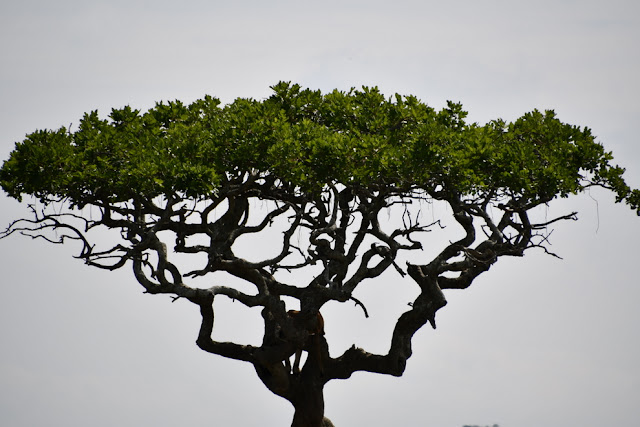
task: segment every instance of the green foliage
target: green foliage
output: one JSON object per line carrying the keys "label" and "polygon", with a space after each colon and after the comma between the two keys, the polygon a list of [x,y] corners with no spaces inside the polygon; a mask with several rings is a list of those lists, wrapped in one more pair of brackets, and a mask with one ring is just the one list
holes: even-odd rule
{"label": "green foliage", "polygon": [[527,113],[512,124],[497,120],[483,126],[465,123],[466,113],[459,104],[451,103],[438,112],[411,96],[384,97],[376,87],[324,94],[282,82],[272,87],[274,94],[264,101],[240,99],[222,107],[218,100],[208,96],[189,105],[178,102],[160,103],[145,113],[127,107],[112,110],[108,120],[100,119],[96,111],[84,115],[75,133],[65,129],[36,131],[18,143],[0,171],[0,184],[9,195],[19,200],[23,194],[33,195],[44,201],[64,199],[77,206],[95,202],[111,203],[141,198],[166,197],[206,198],[215,192],[228,176],[259,171],[300,192],[314,192],[331,183],[374,188],[389,185],[410,189],[420,188],[435,196],[439,194],[455,194],[465,197],[508,198],[518,200],[523,207],[542,203],[582,191],[586,186],[597,185],[612,189],[620,202],[625,201],[635,210],[640,209],[640,191],[629,189],[622,177],[623,169],[610,164],[612,157],[587,129],[561,123],[552,111]]}

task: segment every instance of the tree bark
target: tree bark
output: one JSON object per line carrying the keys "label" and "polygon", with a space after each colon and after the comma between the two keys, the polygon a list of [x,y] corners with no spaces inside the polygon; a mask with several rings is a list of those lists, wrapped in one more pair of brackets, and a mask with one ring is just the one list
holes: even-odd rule
{"label": "tree bark", "polygon": [[326,341],[323,335],[317,334],[310,337],[307,347],[307,359],[300,373],[292,375],[292,380],[290,383],[290,387],[289,399],[294,407],[294,415],[292,423],[292,427],[324,427],[333,425],[329,420],[324,417],[324,399],[323,390],[326,380],[324,373],[324,360],[328,355],[328,350]]}
{"label": "tree bark", "polygon": [[335,427],[331,420],[325,417],[324,416],[322,427]]}
{"label": "tree bark", "polygon": [[310,383],[301,380],[300,387],[293,388],[295,395],[290,402],[294,405],[294,415],[291,427],[322,427],[326,425],[324,422],[324,409],[323,384]]}

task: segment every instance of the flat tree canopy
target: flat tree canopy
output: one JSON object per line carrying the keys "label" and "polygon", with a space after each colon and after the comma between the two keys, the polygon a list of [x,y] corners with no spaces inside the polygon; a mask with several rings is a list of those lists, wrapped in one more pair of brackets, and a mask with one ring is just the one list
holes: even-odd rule
{"label": "flat tree canopy", "polygon": [[[273,87],[273,95],[265,100],[239,99],[225,106],[209,95],[188,105],[178,102],[160,103],[145,113],[127,107],[113,110],[107,120],[94,111],[85,115],[76,129],[38,130],[19,142],[0,171],[0,185],[10,197],[34,196],[33,217],[15,220],[0,237],[18,232],[60,243],[73,239],[81,244],[78,257],[90,265],[111,271],[128,265],[146,292],[182,298],[197,305],[203,317],[196,345],[207,352],[251,363],[268,389],[291,402],[295,409],[293,426],[332,425],[324,416],[323,386],[330,380],[348,378],[357,370],[401,376],[411,353],[411,337],[428,322],[435,328],[435,312],[447,303],[442,290],[466,288],[502,256],[522,256],[530,247],[548,251],[549,225],[576,218],[575,212],[539,221],[531,213],[534,208],[596,186],[607,188],[640,214],[640,191],[630,189],[622,177],[624,169],[612,164],[612,157],[587,129],[562,123],[552,111],[531,111],[510,124],[498,119],[484,125],[465,122],[466,112],[454,102],[438,112],[413,96],[384,97],[375,87],[325,94],[282,81]],[[375,354],[354,346],[331,358],[322,325],[321,308],[329,301],[350,302],[367,316],[366,305],[353,295],[357,287],[390,269],[418,285],[418,296],[397,320],[387,354]],[[261,346],[213,340],[215,296],[225,296],[250,307],[260,307],[265,329]],[[446,203],[457,227],[450,242],[437,250],[437,255],[413,264],[400,262],[404,253],[419,254],[427,245],[423,234],[441,225],[440,218],[426,220],[411,205],[421,201]],[[261,238],[267,230],[279,230],[268,243],[270,249],[261,259],[248,259],[239,254],[237,240],[248,237]],[[220,272],[241,280],[242,287],[219,283]],[[301,369],[289,359],[303,350],[309,353]],[[194,258],[188,269],[177,260],[186,254]],[[389,210],[399,216],[387,222]],[[117,232],[105,239],[104,229]]]}

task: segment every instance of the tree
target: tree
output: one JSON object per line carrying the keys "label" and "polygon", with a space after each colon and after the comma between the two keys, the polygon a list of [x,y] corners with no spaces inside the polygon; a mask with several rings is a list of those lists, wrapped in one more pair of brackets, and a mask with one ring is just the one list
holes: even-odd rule
{"label": "tree", "polygon": [[[412,353],[411,338],[427,322],[435,329],[435,313],[447,304],[443,290],[466,288],[502,256],[523,256],[527,249],[538,248],[550,254],[547,241],[551,224],[577,219],[575,212],[539,220],[535,209],[593,186],[608,188],[640,215],[640,191],[630,189],[622,177],[624,169],[610,164],[612,157],[587,129],[560,122],[552,111],[527,113],[511,124],[498,119],[485,125],[465,122],[466,112],[455,102],[438,112],[410,95],[386,98],[375,88],[323,94],[288,83],[278,83],[266,100],[239,99],[225,106],[209,95],[187,106],[179,102],[160,103],[145,113],[129,108],[113,109],[108,119],[101,119],[96,111],[84,115],[76,132],[65,128],[35,131],[18,144],[0,171],[0,184],[10,197],[33,196],[32,217],[15,220],[0,237],[21,233],[59,243],[74,240],[81,246],[78,257],[91,266],[111,271],[130,265],[138,282],[149,294],[164,294],[196,304],[203,318],[196,343],[205,352],[251,363],[266,388],[291,402],[295,410],[292,427],[331,425],[324,415],[323,387],[329,380],[349,378],[357,370],[401,376]],[[354,345],[339,355],[330,355],[320,311],[327,302],[351,302],[368,317],[365,303],[353,296],[359,285],[380,276],[388,270],[416,283],[416,298],[396,321],[388,353],[376,355]],[[214,298],[224,296],[249,307],[260,307],[265,328],[260,346],[213,340]],[[425,220],[417,205],[435,202],[446,204],[456,227],[451,240],[426,260],[424,234],[443,225],[442,219]],[[254,260],[241,253],[240,242],[263,237],[268,234],[273,249]],[[299,364],[302,351],[308,354],[300,370]],[[420,261],[406,261],[411,253]]]}

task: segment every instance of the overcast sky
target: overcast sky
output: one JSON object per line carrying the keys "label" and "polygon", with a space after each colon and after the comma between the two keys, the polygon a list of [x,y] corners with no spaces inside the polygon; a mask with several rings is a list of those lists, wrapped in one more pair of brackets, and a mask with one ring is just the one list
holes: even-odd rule
{"label": "overcast sky", "polygon": [[[178,99],[188,102],[209,94],[228,102],[237,97],[267,98],[272,85],[283,79],[325,91],[376,84],[386,94],[412,94],[438,109],[449,99],[462,102],[473,120],[482,123],[495,118],[514,119],[531,109],[554,109],[563,121],[590,127],[626,170],[628,184],[640,188],[640,151],[637,128],[640,115],[640,3],[634,0],[566,1],[302,1],[21,1],[0,4],[0,159],[6,159],[14,144],[36,129],[76,125],[83,112],[98,109],[105,117],[112,107],[150,108],[156,101]],[[402,378],[360,373],[345,381],[329,383],[325,390],[326,414],[338,426],[393,426],[460,427],[471,424],[507,427],[636,426],[640,417],[640,321],[638,277],[640,218],[605,191],[593,190],[590,194],[551,204],[548,215],[579,211],[579,221],[559,224],[552,235],[553,250],[565,259],[559,260],[532,250],[522,259],[502,260],[464,292],[448,292],[449,305],[438,313],[438,330],[423,329],[414,339],[414,353]],[[206,354],[194,345],[200,319],[194,305],[143,294],[130,269],[114,272],[95,270],[72,258],[75,249],[15,236],[0,242],[0,426],[37,426],[288,426],[294,410],[262,385],[250,365]],[[392,325],[385,321],[388,284],[374,283],[363,297],[373,318],[365,321],[354,306],[326,308],[328,341],[385,350]],[[24,205],[0,195],[0,225],[27,214]],[[220,321],[223,328],[250,336],[252,323],[234,315]],[[356,311],[347,325],[340,321],[344,311]]]}

